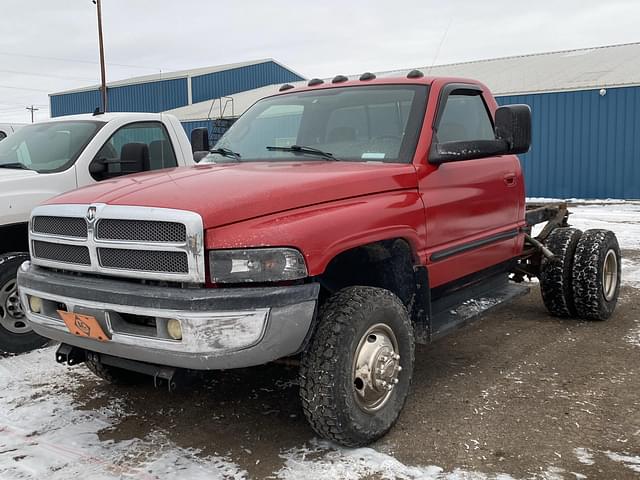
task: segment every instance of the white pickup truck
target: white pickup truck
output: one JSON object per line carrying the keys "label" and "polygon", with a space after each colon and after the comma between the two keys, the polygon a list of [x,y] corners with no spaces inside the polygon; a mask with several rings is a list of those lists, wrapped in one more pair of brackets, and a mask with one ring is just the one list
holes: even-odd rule
{"label": "white pickup truck", "polygon": [[25,125],[26,124],[14,124],[0,123],[0,141],[4,139],[10,135],[14,133]]}
{"label": "white pickup truck", "polygon": [[37,348],[47,341],[33,332],[26,322],[17,292],[16,273],[20,264],[29,258],[28,223],[32,208],[50,198],[67,191],[126,174],[195,164],[193,151],[208,151],[208,137],[205,130],[195,130],[190,142],[177,118],[171,115],[147,113],[106,113],[68,116],[25,126],[0,142],[0,351],[18,353]]}

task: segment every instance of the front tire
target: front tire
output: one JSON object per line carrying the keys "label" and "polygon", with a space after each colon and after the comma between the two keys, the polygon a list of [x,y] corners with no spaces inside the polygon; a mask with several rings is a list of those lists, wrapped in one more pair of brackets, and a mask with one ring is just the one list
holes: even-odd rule
{"label": "front tire", "polygon": [[0,351],[17,354],[33,350],[46,344],[49,340],[36,334],[29,325],[25,316],[17,291],[17,270],[24,261],[29,260],[29,255],[25,253],[8,253],[0,256]]}
{"label": "front tire", "polygon": [[385,289],[359,286],[344,288],[328,299],[321,309],[316,332],[303,355],[300,370],[300,392],[304,413],[315,432],[325,438],[348,447],[357,447],[371,443],[388,432],[396,422],[408,396],[414,364],[414,341],[412,324],[406,308],[395,294]]}
{"label": "front tire", "polygon": [[611,316],[616,306],[619,293],[621,277],[621,255],[619,245],[615,234],[609,230],[594,229],[585,231],[576,248],[573,272],[573,287],[575,303],[578,317],[589,320],[606,320]]}

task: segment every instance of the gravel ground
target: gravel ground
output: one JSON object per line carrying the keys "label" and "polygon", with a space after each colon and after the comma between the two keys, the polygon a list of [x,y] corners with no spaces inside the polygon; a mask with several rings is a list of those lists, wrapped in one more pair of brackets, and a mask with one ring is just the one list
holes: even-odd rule
{"label": "gravel ground", "polygon": [[626,241],[624,250],[626,279],[615,315],[607,323],[560,320],[546,314],[535,283],[530,294],[495,310],[483,320],[429,346],[418,346],[413,391],[397,426],[371,448],[348,450],[317,440],[306,424],[298,399],[295,368],[279,365],[203,375],[191,379],[172,394],[147,386],[113,387],[95,379],[82,367],[68,368],[54,364],[54,347],[24,355],[0,359],[0,479],[67,479],[82,475],[87,478],[194,479],[250,478],[445,479],[640,479],[640,274],[640,251]]}

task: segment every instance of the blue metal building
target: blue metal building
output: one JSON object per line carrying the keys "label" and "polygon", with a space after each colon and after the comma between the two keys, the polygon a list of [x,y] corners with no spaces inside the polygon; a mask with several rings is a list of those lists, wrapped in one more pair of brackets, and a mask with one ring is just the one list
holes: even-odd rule
{"label": "blue metal building", "polygon": [[[107,84],[107,97],[109,111],[133,112],[161,112],[203,101],[222,98],[236,93],[269,85],[304,80],[302,76],[273,59],[267,59],[256,61],[138,77]],[[100,95],[98,86],[50,94],[50,111],[52,117],[83,113],[90,113],[100,106]]]}

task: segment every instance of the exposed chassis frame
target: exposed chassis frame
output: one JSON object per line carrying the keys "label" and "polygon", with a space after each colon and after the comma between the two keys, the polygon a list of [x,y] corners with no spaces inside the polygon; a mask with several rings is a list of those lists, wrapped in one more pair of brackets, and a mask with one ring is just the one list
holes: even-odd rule
{"label": "exposed chassis frame", "polygon": [[[523,282],[525,276],[530,277],[538,277],[540,273],[541,264],[543,256],[552,258],[554,254],[544,247],[544,243],[550,234],[554,229],[569,226],[568,221],[570,213],[568,209],[567,203],[561,202],[553,204],[530,203],[526,205],[526,211],[525,218],[526,222],[525,233],[525,243],[523,251],[518,260],[513,272],[512,280],[516,282]],[[535,238],[531,236],[533,226],[547,222],[543,229]]]}

